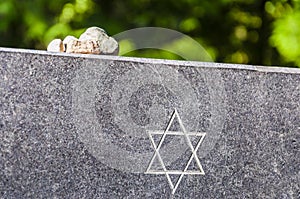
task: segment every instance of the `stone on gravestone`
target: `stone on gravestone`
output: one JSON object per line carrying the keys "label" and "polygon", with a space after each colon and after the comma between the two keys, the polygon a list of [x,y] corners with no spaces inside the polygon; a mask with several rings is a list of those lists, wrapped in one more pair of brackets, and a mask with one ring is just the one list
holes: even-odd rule
{"label": "stone on gravestone", "polygon": [[64,52],[69,53],[90,54],[113,55],[118,55],[119,51],[119,45],[117,41],[113,38],[108,36],[104,30],[98,27],[90,27],[83,33],[81,35],[78,40],[77,38],[73,36],[68,35],[70,36],[65,37],[63,41],[60,39],[55,39],[49,43],[48,48],[47,46],[47,51],[52,52]]}
{"label": "stone on gravestone", "polygon": [[299,148],[300,132],[300,69],[295,69],[180,61],[173,61],[105,56],[52,53],[48,52],[0,48],[0,198],[188,198],[299,198],[300,194],[299,180],[300,156]]}
{"label": "stone on gravestone", "polygon": [[53,40],[49,43],[49,44],[47,48],[47,51],[54,52],[63,52],[65,51],[65,47],[63,41],[60,39],[55,39]]}

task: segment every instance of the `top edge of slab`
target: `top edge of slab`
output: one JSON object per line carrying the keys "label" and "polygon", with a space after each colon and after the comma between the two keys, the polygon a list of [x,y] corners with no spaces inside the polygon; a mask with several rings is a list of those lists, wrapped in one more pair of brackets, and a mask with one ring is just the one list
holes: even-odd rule
{"label": "top edge of slab", "polygon": [[19,53],[29,54],[42,55],[47,55],[51,56],[76,58],[80,57],[81,58],[93,59],[104,60],[131,62],[135,62],[152,64],[156,64],[175,65],[182,66],[205,67],[211,68],[230,69],[249,70],[263,72],[286,73],[300,74],[300,68],[281,67],[269,66],[258,66],[254,65],[236,64],[225,63],[205,62],[194,61],[174,60],[159,59],[147,58],[129,57],[121,56],[103,55],[81,54],[74,54],[54,52],[50,52],[42,50],[23,49],[13,48],[0,47],[0,52]]}

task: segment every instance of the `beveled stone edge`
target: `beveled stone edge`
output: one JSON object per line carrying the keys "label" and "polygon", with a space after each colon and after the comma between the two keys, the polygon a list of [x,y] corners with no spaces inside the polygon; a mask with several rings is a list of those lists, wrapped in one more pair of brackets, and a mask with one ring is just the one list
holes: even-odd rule
{"label": "beveled stone edge", "polygon": [[102,60],[120,61],[129,62],[136,62],[141,63],[170,65],[179,66],[187,66],[200,67],[220,69],[232,69],[247,70],[270,73],[285,73],[300,74],[300,68],[281,67],[275,66],[258,66],[254,65],[236,64],[225,63],[205,62],[193,61],[175,60],[157,59],[149,58],[127,57],[123,56],[103,55],[81,54],[74,54],[55,52],[51,52],[40,50],[25,49],[13,48],[0,47],[0,52],[19,53],[31,54],[42,55],[47,55],[60,57],[83,58]]}

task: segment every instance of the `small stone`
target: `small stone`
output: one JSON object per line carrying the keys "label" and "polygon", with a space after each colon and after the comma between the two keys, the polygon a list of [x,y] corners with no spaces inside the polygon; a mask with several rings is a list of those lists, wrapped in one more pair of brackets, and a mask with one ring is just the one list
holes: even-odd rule
{"label": "small stone", "polygon": [[91,27],[89,28],[82,34],[81,35],[79,38],[79,40],[93,40],[102,41],[104,39],[108,39],[109,37],[104,30],[98,27]]}
{"label": "small stone", "polygon": [[47,51],[54,52],[63,52],[65,51],[63,43],[61,39],[56,39],[52,40],[49,44],[47,48]]}
{"label": "small stone", "polygon": [[97,41],[100,47],[100,54],[107,55],[118,55],[119,51],[119,46],[117,41],[113,38],[108,36],[104,30],[98,27],[91,27],[87,29],[79,38],[80,41],[91,40]]}
{"label": "small stone", "polygon": [[[70,49],[71,47],[73,42],[70,41],[78,41],[78,39],[76,37],[72,36],[68,36],[63,40],[63,46],[64,44],[65,53],[67,51],[71,51],[66,49],[68,48],[68,45]],[[67,44],[70,43],[69,45]]]}
{"label": "small stone", "polygon": [[93,40],[82,40],[84,41],[76,40],[70,40],[66,45],[66,52],[69,53],[73,53],[90,54],[99,54],[101,53],[100,49],[99,44],[97,41]]}
{"label": "small stone", "polygon": [[105,40],[101,43],[100,44],[101,54],[114,55],[118,55],[119,51],[119,47],[118,43],[114,38],[110,37],[108,38],[110,39]]}
{"label": "small stone", "polygon": [[64,38],[63,43],[65,46],[69,41],[74,40],[78,40],[76,37],[68,35],[68,36]]}

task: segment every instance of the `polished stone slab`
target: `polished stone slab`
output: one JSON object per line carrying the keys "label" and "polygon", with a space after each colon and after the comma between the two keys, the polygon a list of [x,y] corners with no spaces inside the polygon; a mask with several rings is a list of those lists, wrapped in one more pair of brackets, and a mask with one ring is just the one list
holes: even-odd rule
{"label": "polished stone slab", "polygon": [[0,198],[300,198],[300,69],[183,61],[176,61],[107,56],[64,54],[30,50],[0,48]]}

